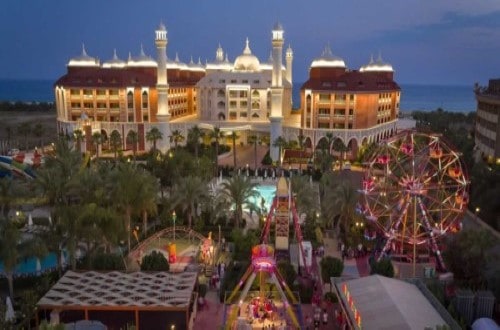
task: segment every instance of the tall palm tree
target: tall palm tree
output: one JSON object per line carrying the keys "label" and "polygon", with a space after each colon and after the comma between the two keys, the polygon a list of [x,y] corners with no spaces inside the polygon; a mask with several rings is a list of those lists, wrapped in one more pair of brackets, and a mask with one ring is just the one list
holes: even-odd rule
{"label": "tall palm tree", "polygon": [[344,142],[341,139],[337,138],[333,143],[333,149],[339,152],[340,154],[340,163],[341,169],[344,159],[344,154],[348,149]]}
{"label": "tall palm tree", "polygon": [[199,177],[195,176],[188,176],[179,181],[174,187],[174,196],[173,198],[175,206],[180,206],[183,211],[187,213],[188,223],[188,228],[192,228],[192,219],[196,209],[196,205],[201,203],[207,196],[207,186],[205,182]]}
{"label": "tall palm tree", "polygon": [[[135,164],[125,163],[120,163],[115,169],[112,175],[112,179],[115,183],[112,195],[116,204],[125,216],[125,220],[127,233],[127,240],[128,250],[130,251],[131,244],[130,240],[132,215],[139,214],[146,202],[145,200],[153,198],[149,192],[152,190],[148,185],[157,181],[149,178],[150,174],[142,169],[135,166]],[[155,197],[156,198],[157,191],[156,190]]]}
{"label": "tall palm tree", "polygon": [[229,136],[230,137],[232,141],[233,155],[233,166],[236,170],[236,139],[240,138],[239,137],[239,135],[234,131],[233,130]]}
{"label": "tall palm tree", "polygon": [[253,144],[254,146],[254,170],[257,170],[257,144],[259,143],[259,139],[257,135],[250,135],[248,139],[249,143]]}
{"label": "tall palm tree", "polygon": [[26,191],[25,187],[21,184],[19,180],[15,179],[9,176],[0,177],[0,211],[1,209],[0,217],[3,215],[6,219],[11,208],[11,204],[19,197],[25,196],[25,191]]}
{"label": "tall palm tree", "polygon": [[127,138],[127,142],[131,144],[132,144],[132,149],[133,153],[134,161],[136,160],[137,148],[138,140],[139,142],[138,134],[136,131],[132,130],[128,132]]}
{"label": "tall palm tree", "polygon": [[163,138],[163,133],[157,128],[159,127],[152,127],[146,134],[146,139],[148,142],[152,142],[152,151],[155,152],[157,151],[157,141],[162,140]]}
{"label": "tall palm tree", "polygon": [[334,136],[332,132],[329,132],[325,134],[326,140],[327,138],[328,150],[328,154],[332,154],[331,153],[332,144],[334,140]]}
{"label": "tall palm tree", "polygon": [[73,136],[76,143],[77,151],[81,153],[82,147],[82,143],[84,139],[83,131],[80,129],[75,129],[73,132]]}
{"label": "tall palm tree", "polygon": [[342,227],[344,235],[344,242],[347,242],[347,240],[349,233],[350,224],[355,216],[355,208],[358,201],[358,194],[356,190],[349,181],[344,179],[340,181],[337,185],[328,186],[321,203],[324,205],[327,218],[332,219],[338,216],[339,220],[337,228],[338,232]]}
{"label": "tall palm tree", "polygon": [[120,149],[122,145],[122,139],[121,135],[117,130],[113,130],[113,131],[110,136],[110,146],[114,153],[114,157],[115,161],[116,161],[118,153],[118,149]]}
{"label": "tall palm tree", "polygon": [[243,206],[246,204],[250,204],[252,198],[256,199],[259,195],[256,189],[257,183],[253,183],[248,177],[244,176],[233,176],[229,180],[222,182],[222,193],[234,206],[234,215],[236,228],[239,228],[243,215]]}
{"label": "tall palm tree", "polygon": [[170,142],[174,144],[174,149],[177,150],[178,144],[183,142],[185,138],[180,131],[181,130],[175,130],[171,133],[173,134],[169,136]]}
{"label": "tall palm tree", "polygon": [[17,132],[24,137],[25,142],[24,144],[25,150],[28,150],[28,135],[29,135],[31,131],[31,127],[30,123],[26,122],[24,122],[17,127]]}
{"label": "tall palm tree", "polygon": [[4,268],[8,283],[9,290],[9,294],[12,299],[14,298],[14,281],[13,277],[15,268],[18,262],[22,259],[30,256],[43,257],[47,252],[46,248],[38,238],[28,239],[21,240],[21,234],[19,230],[13,222],[6,219],[0,219],[0,257],[3,262]]}
{"label": "tall palm tree", "polygon": [[203,134],[200,128],[196,125],[194,126],[188,130],[188,135],[187,140],[188,138],[188,143],[192,144],[194,148],[195,156],[196,160],[198,160],[199,149],[200,143],[200,139],[202,138]]}
{"label": "tall palm tree", "polygon": [[219,146],[219,142],[222,137],[223,137],[223,133],[220,129],[219,127],[214,127],[212,131],[209,133],[210,137],[215,143],[215,175],[217,175],[218,167],[218,160]]}
{"label": "tall palm tree", "polygon": [[278,147],[279,151],[279,166],[281,167],[282,164],[281,163],[282,150],[286,147],[287,143],[287,141],[281,136],[280,136],[274,141],[273,142],[273,147]]}
{"label": "tall palm tree", "polygon": [[41,123],[36,123],[32,131],[33,135],[38,139],[40,148],[41,147],[43,147],[43,137],[45,132],[44,127]]}
{"label": "tall palm tree", "polygon": [[102,146],[103,141],[103,137],[101,133],[99,132],[94,132],[92,135],[92,142],[95,148],[96,159],[100,158],[99,157],[99,148],[101,144]]}
{"label": "tall palm tree", "polygon": [[293,176],[291,179],[291,188],[293,193],[295,197],[296,204],[296,208],[299,215],[303,213],[307,213],[311,209],[315,208],[315,194],[312,187],[309,183],[309,180],[307,176]]}

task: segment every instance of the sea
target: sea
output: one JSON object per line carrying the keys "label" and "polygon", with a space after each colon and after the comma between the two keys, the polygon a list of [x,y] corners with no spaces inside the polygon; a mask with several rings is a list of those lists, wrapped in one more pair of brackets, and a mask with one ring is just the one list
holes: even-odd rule
{"label": "sea", "polygon": [[[400,84],[402,91],[400,109],[404,112],[410,112],[415,110],[428,111],[432,111],[441,108],[446,111],[461,112],[470,112],[475,111],[476,105],[472,85],[435,85],[413,84]],[[54,102],[53,80],[0,80],[0,101],[44,102]],[[293,89],[293,101],[294,107],[300,107],[300,88],[303,83],[295,83]]]}

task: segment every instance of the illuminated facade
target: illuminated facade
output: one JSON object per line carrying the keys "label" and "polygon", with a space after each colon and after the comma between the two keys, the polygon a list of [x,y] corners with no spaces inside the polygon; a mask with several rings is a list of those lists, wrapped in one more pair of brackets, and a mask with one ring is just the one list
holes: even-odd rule
{"label": "illuminated facade", "polygon": [[[321,139],[326,139],[328,133],[332,134],[334,139],[339,139],[351,152],[347,156],[353,156],[360,145],[379,140],[395,134],[400,102],[400,87],[393,81],[393,69],[391,65],[382,61],[380,56],[375,62],[372,57],[369,63],[358,70],[348,70],[342,58],[333,55],[329,47],[326,47],[322,55],[311,63],[309,75],[309,80],[305,82],[301,89],[301,126],[308,146],[317,146]],[[335,141],[331,141],[330,148],[331,150]]]}
{"label": "illuminated facade", "polygon": [[500,165],[500,79],[491,79],[487,87],[480,88],[478,85],[475,91],[477,103],[475,141],[476,147],[483,155],[487,157],[489,161],[493,161]]}
{"label": "illuminated facade", "polygon": [[[287,140],[298,140],[298,136],[304,136],[306,146],[313,151],[323,137],[332,134],[355,152],[359,145],[381,139],[395,133],[399,108],[400,88],[393,80],[393,67],[381,60],[373,61],[357,70],[349,70],[342,59],[333,55],[329,49],[311,63],[309,80],[301,87],[301,111],[292,110],[292,74],[293,52],[289,45],[284,52],[284,31],[280,24],[275,25],[271,32],[271,57],[266,61],[260,61],[252,52],[248,38],[241,54],[231,62],[219,44],[216,53],[215,60],[202,65],[199,59],[196,64],[192,59],[189,64],[182,63],[176,54],[174,61],[167,58],[167,32],[162,23],[155,32],[156,59],[146,55],[142,47],[137,57],[129,55],[128,60],[120,60],[115,51],[111,59],[101,64],[99,60],[88,55],[84,46],[81,55],[70,60],[67,66],[67,73],[54,84],[59,132],[71,134],[78,128],[84,132],[86,150],[92,147],[92,135],[98,132],[102,134],[104,148],[111,133],[115,130],[119,132],[125,149],[132,149],[129,137],[131,130],[138,134],[138,150],[148,150],[151,146],[145,135],[155,126],[163,133],[163,143],[158,147],[163,151],[169,149],[168,136],[177,129],[186,138],[189,128],[196,125],[203,129],[218,127],[223,131],[238,131],[239,143],[247,143],[250,135],[262,136],[267,134],[273,142],[279,135]],[[271,156],[275,161],[280,157],[277,147],[271,147]]]}

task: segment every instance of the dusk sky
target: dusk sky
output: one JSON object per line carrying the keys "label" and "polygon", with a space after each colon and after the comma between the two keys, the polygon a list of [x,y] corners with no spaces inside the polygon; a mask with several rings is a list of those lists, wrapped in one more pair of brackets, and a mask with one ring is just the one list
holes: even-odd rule
{"label": "dusk sky", "polygon": [[115,47],[120,58],[126,59],[129,52],[137,56],[142,43],[147,54],[155,57],[154,30],[162,20],[168,29],[168,56],[173,59],[177,51],[182,61],[189,62],[189,58],[213,61],[219,42],[232,60],[242,52],[247,36],[253,53],[262,61],[267,61],[271,48],[270,37],[273,24],[279,20],[285,31],[285,45],[290,44],[294,51],[294,82],[305,82],[311,61],[320,55],[325,45],[329,44],[334,54],[343,58],[350,69],[357,69],[368,62],[372,53],[376,58],[381,51],[383,59],[393,65],[396,73],[395,80],[402,83],[473,85],[475,81],[485,84],[489,78],[500,78],[500,0],[494,0],[311,0],[255,0],[249,1],[225,0],[184,0],[180,1],[162,0],[97,0],[75,1],[51,0],[3,0],[0,9],[0,36],[1,44],[0,79],[56,79],[65,73],[68,60],[81,53],[81,44],[85,44],[88,54],[104,61],[111,58]]}

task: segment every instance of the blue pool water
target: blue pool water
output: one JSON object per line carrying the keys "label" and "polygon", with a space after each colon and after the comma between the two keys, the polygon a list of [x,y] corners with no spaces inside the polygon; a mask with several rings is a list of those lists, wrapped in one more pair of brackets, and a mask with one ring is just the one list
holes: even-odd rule
{"label": "blue pool water", "polygon": [[[15,271],[14,276],[36,275],[37,271],[36,266],[36,257],[30,257],[20,262],[16,267]],[[41,271],[39,272],[43,273],[56,268],[58,264],[58,254],[52,252],[40,259]],[[0,274],[3,275],[4,273],[4,268],[3,263],[4,262],[0,261]],[[66,259],[67,261],[67,253],[63,252]]]}
{"label": "blue pool water", "polygon": [[274,185],[260,185],[255,188],[255,190],[257,190],[260,195],[260,197],[256,198],[252,198],[252,203],[253,203],[259,207],[261,207],[261,198],[264,198],[265,202],[264,204],[267,211],[268,212],[269,211],[272,204],[273,199],[276,193],[276,186]]}

